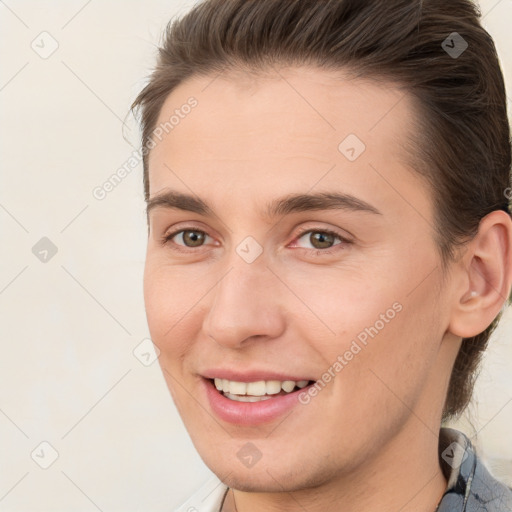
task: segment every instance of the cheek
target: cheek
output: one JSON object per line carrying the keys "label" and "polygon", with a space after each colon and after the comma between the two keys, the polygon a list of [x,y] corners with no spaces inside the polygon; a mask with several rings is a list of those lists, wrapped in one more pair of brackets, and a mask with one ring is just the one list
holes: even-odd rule
{"label": "cheek", "polygon": [[193,287],[187,287],[185,282],[180,277],[179,272],[159,264],[150,257],[146,260],[144,275],[144,298],[147,321],[153,342],[157,345],[161,352],[161,359],[168,359],[179,358],[186,350],[190,344],[187,340],[190,336],[191,323],[189,321],[194,312],[194,304],[197,309],[200,293]]}
{"label": "cheek", "polygon": [[[349,403],[349,409],[353,411],[360,422],[374,411],[380,417],[388,416],[396,421],[408,414],[409,409],[414,409],[429,378],[437,353],[440,341],[437,313],[437,307],[433,301],[433,293],[422,293],[407,295],[395,295],[398,299],[395,314],[390,314],[387,301],[383,302],[381,308],[376,310],[372,304],[372,314],[366,317],[367,325],[346,338],[354,341],[361,349],[343,369],[337,388],[342,391]],[[384,320],[379,319],[380,313],[384,313]],[[364,338],[364,344],[358,341]]]}
{"label": "cheek", "polygon": [[390,401],[394,396],[385,385],[412,399],[426,378],[436,356],[440,335],[438,303],[435,291],[437,275],[433,275],[417,287],[422,278],[413,264],[402,264],[397,268],[380,268],[375,272],[367,271],[363,275],[358,271],[329,276],[307,277],[296,289],[306,290],[307,308],[295,310],[295,318],[302,327],[302,337],[310,342],[323,361],[323,370],[341,378],[331,379],[333,392],[336,388],[354,397],[369,396],[364,402],[379,403],[371,397],[390,395]]}
{"label": "cheek", "polygon": [[190,407],[190,402],[187,398],[185,369],[183,365],[187,358],[191,345],[190,341],[191,331],[187,313],[190,308],[189,302],[195,303],[194,298],[187,296],[190,292],[182,286],[181,280],[176,277],[176,272],[147,258],[144,274],[144,297],[147,322],[152,341],[160,351],[158,361],[173,401],[180,415],[185,416]]}
{"label": "cheek", "polygon": [[402,308],[403,294],[400,289],[400,283],[392,279],[384,282],[381,275],[367,271],[345,269],[341,270],[329,269],[329,271],[311,273],[302,279],[294,279],[290,276],[291,289],[299,290],[300,302],[294,297],[289,298],[295,309],[289,308],[293,321],[303,325],[305,337],[314,343],[321,341],[319,348],[332,357],[349,348],[351,341],[357,338],[362,344],[376,336],[381,338],[392,324],[400,322],[400,312]]}

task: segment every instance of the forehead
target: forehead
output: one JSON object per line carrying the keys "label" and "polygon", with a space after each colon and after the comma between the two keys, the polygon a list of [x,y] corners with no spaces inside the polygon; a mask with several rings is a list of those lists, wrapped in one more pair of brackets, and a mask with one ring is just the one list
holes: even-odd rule
{"label": "forehead", "polygon": [[[249,74],[239,70],[213,75],[193,77],[179,85],[167,98],[159,114],[156,126],[167,127],[162,134],[164,138],[172,132],[176,145],[180,143],[180,139],[194,137],[205,145],[219,134],[229,134],[232,140],[246,138],[248,132],[259,140],[254,144],[294,134],[299,145],[307,141],[313,144],[323,141],[327,143],[343,140],[344,136],[354,133],[364,142],[371,141],[374,145],[380,141],[391,150],[398,149],[397,140],[406,137],[412,126],[413,105],[410,96],[396,85],[384,80],[356,79],[339,71],[335,73],[308,67],[295,68],[291,67],[258,74],[254,72]],[[227,156],[243,155],[250,148],[247,140],[243,146],[228,143],[222,148]],[[192,96],[198,104],[192,110],[186,106]],[[391,138],[395,144],[388,145]]]}
{"label": "forehead", "polygon": [[376,180],[375,170],[367,170],[370,163],[376,170],[401,166],[402,174],[395,179],[415,179],[409,171],[404,176],[404,170],[410,159],[403,146],[414,129],[414,105],[410,96],[395,84],[386,81],[354,79],[340,72],[335,73],[308,67],[279,69],[260,75],[244,73],[240,71],[193,77],[180,85],[168,96],[160,112],[156,127],[163,127],[149,158],[150,196],[166,187],[184,188],[168,169],[186,173],[193,182],[211,185],[220,174],[225,184],[252,187],[248,180],[254,178],[272,188],[279,187],[283,177],[294,188],[310,188],[313,175],[301,181],[310,169],[317,176],[335,166],[342,172],[337,175],[338,182],[341,175],[349,187],[351,178]]}

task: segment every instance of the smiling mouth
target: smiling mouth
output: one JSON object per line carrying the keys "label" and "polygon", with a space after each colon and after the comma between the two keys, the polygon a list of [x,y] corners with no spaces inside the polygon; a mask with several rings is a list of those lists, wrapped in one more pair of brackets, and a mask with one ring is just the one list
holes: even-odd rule
{"label": "smiling mouth", "polygon": [[258,402],[271,399],[274,397],[286,395],[290,394],[306,387],[314,382],[310,380],[290,381],[280,381],[274,380],[266,381],[244,382],[232,381],[225,379],[216,378],[214,379],[208,379],[214,386],[220,394],[231,400],[241,402]]}

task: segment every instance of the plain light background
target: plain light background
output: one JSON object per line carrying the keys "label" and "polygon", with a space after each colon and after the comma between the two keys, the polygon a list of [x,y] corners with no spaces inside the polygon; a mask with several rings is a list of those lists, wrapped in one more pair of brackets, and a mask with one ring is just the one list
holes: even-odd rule
{"label": "plain light background", "polygon": [[[0,222],[1,229],[0,304],[1,347],[0,370],[0,511],[172,511],[212,476],[194,448],[172,402],[157,361],[148,365],[148,332],[143,304],[142,279],[147,236],[140,164],[102,200],[95,199],[92,191],[110,178],[139,147],[137,126],[127,110],[153,67],[161,33],[170,17],[187,11],[194,2],[178,0],[120,1],[78,1],[0,0],[0,147],[1,155]],[[465,418],[458,424],[471,435],[494,473],[512,485],[512,446],[509,435],[512,422],[512,315],[509,307],[485,359],[469,421]],[[483,23],[495,39],[510,94],[512,82],[512,0],[482,0]]]}

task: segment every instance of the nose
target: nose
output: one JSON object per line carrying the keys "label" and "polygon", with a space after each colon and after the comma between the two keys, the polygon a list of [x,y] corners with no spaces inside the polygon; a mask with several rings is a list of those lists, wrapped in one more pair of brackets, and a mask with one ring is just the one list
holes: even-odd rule
{"label": "nose", "polygon": [[240,259],[231,264],[228,270],[209,294],[212,302],[211,307],[204,318],[203,327],[204,333],[223,346],[231,348],[239,348],[249,343],[249,339],[258,337],[258,339],[278,337],[283,331],[285,327],[284,308],[281,302],[283,285],[276,277],[273,272],[266,267],[263,261],[254,262],[249,264]]}

